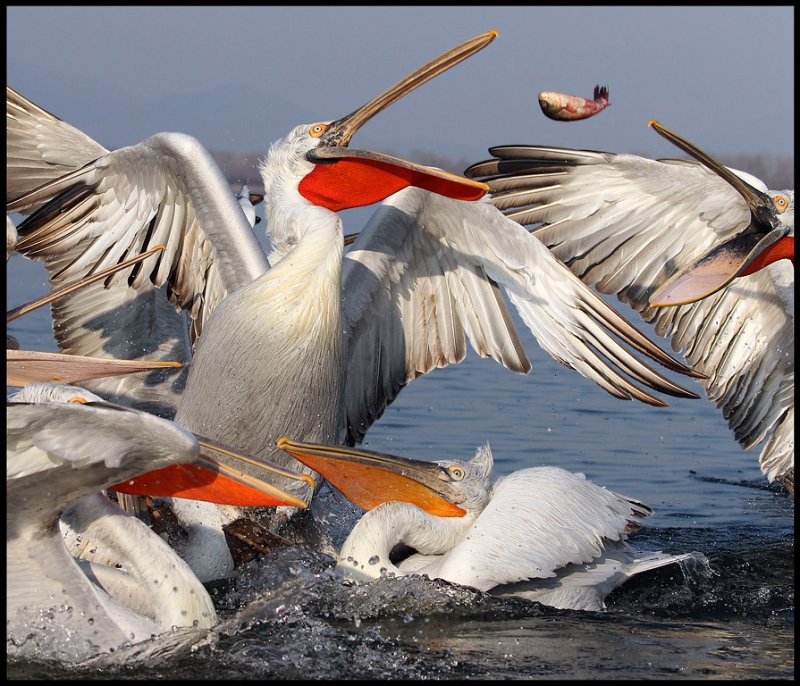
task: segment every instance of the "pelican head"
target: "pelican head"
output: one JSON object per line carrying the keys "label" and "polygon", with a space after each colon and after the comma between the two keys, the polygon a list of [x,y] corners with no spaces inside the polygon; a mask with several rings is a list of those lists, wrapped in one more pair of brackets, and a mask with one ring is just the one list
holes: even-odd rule
{"label": "pelican head", "polygon": [[444,517],[461,517],[468,513],[481,511],[490,500],[492,492],[491,482],[493,463],[492,453],[488,445],[480,448],[470,461],[450,460],[426,462],[388,454],[345,447],[299,442],[282,436],[277,443],[278,447],[319,473],[352,502],[366,510],[370,510],[386,502],[406,502],[416,505],[429,514]]}
{"label": "pelican head", "polygon": [[775,191],[755,187],[753,177],[727,168],[712,157],[654,120],[649,123],[658,133],[696,159],[731,185],[745,200],[750,210],[751,220],[746,228],[721,244],[715,246],[691,263],[683,267],[651,295],[649,302],[653,307],[691,303],[711,295],[726,286],[735,278],[753,273],[780,259],[787,258],[794,262],[794,191]]}
{"label": "pelican head", "polygon": [[296,126],[288,136],[272,145],[260,169],[265,188],[265,203],[269,211],[276,205],[277,197],[286,187],[312,204],[334,211],[372,204],[381,200],[409,185],[413,185],[458,199],[473,200],[482,197],[488,189],[486,185],[443,171],[372,151],[351,149],[347,147],[355,132],[375,115],[419,86],[488,45],[498,35],[494,30],[462,43],[429,62],[343,118]]}

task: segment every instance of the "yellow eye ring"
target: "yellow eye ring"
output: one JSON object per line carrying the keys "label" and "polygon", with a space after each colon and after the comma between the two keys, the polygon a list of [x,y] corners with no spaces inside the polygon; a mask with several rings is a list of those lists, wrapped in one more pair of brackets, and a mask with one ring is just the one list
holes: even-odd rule
{"label": "yellow eye ring", "polygon": [[448,467],[448,472],[452,479],[459,481],[465,477],[465,471],[460,467],[455,465]]}
{"label": "yellow eye ring", "polygon": [[778,213],[783,213],[788,207],[788,201],[786,197],[781,195],[778,195],[773,198],[773,203]]}
{"label": "yellow eye ring", "polygon": [[319,123],[310,126],[309,131],[309,135],[314,138],[318,138],[322,136],[328,128],[327,124]]}

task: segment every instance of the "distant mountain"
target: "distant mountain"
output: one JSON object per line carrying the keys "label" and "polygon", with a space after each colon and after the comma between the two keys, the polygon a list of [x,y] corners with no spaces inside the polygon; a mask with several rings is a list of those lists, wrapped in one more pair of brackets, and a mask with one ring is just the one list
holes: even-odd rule
{"label": "distant mountain", "polygon": [[[254,193],[261,185],[256,168],[257,160],[263,158],[272,142],[284,136],[298,123],[318,121],[321,116],[337,116],[347,112],[321,114],[280,95],[263,91],[257,78],[199,92],[181,93],[180,82],[176,83],[174,94],[158,98],[149,98],[131,92],[127,83],[95,79],[85,73],[66,80],[63,74],[32,66],[8,54],[7,76],[9,85],[57,116],[77,127],[109,149],[136,143],[160,131],[178,131],[193,135],[208,149],[216,152],[228,177],[237,182],[247,180]],[[489,155],[481,145],[473,160],[462,156],[477,147],[475,141],[447,142],[445,137],[423,127],[405,135],[395,127],[390,148],[366,126],[353,145],[390,153],[459,173],[470,164]],[[771,189],[794,188],[794,156],[763,153],[720,156],[724,163],[762,178]],[[424,122],[429,112],[415,112]],[[487,145],[504,142],[493,138]],[[539,134],[534,142],[543,143]]]}
{"label": "distant mountain", "polygon": [[243,151],[261,149],[264,155],[271,142],[283,136],[300,122],[316,120],[319,115],[282,96],[262,91],[256,83],[232,83],[221,87],[189,93],[181,93],[179,84],[174,93],[160,98],[144,97],[130,91],[126,84],[93,79],[84,75],[67,81],[61,74],[32,67],[19,60],[8,68],[9,77],[8,84],[55,115],[80,129],[106,147],[112,149],[136,143],[158,132],[177,131],[195,136],[208,149]]}

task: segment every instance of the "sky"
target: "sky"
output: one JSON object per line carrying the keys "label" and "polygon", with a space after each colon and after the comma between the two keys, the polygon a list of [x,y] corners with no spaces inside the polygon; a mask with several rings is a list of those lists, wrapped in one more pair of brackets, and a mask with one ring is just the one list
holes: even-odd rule
{"label": "sky", "polygon": [[[500,34],[488,47],[379,114],[358,133],[351,145],[411,156],[418,150],[478,162],[492,145],[530,143],[635,153],[656,158],[682,155],[646,125],[653,117],[712,154],[794,154],[794,8],[790,6],[734,7],[494,7],[410,6],[46,7],[7,7],[7,84],[110,148],[133,144],[159,131],[180,131],[194,135],[209,149],[261,153],[297,124],[340,118],[431,58],[465,40],[492,29]],[[590,120],[554,123],[540,112],[537,92],[550,90],[590,97],[595,84],[608,84],[611,106]]]}

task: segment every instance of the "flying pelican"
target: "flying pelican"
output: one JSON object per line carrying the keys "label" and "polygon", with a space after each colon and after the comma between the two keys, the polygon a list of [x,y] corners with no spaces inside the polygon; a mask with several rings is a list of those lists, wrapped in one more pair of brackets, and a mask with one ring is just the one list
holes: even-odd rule
{"label": "flying pelican", "polygon": [[[137,145],[111,152],[8,88],[8,211],[34,211],[18,228],[20,253],[44,260],[53,282],[103,267],[156,241],[168,247],[128,275],[129,299],[153,306],[160,286],[193,317],[191,337],[179,328],[173,305],[120,321],[123,306],[103,304],[110,293],[86,290],[53,306],[54,329],[62,350],[86,354],[143,355],[165,341],[181,361],[192,359],[185,390],[176,382],[155,399],[183,427],[283,465],[309,471],[274,446],[278,437],[289,431],[307,440],[357,443],[404,385],[423,373],[465,358],[467,336],[478,354],[492,357],[512,371],[526,373],[531,367],[513,325],[503,294],[515,305],[545,351],[618,397],[664,405],[638,384],[681,397],[697,397],[644,364],[610,333],[675,371],[689,371],[647,339],[560,264],[541,243],[482,199],[486,186],[443,171],[374,152],[347,148],[357,128],[400,97],[488,44],[496,34],[491,31],[442,54],[343,119],[296,127],[287,137],[273,144],[260,168],[265,188],[265,213],[273,249],[267,261],[222,174],[197,141],[181,134],[158,134]],[[389,196],[344,256],[340,210],[374,203]],[[208,533],[210,513],[202,509],[179,513],[188,529]],[[231,570],[203,569],[200,558],[191,564],[203,581]],[[57,149],[56,161],[72,167],[51,166],[45,153]],[[275,481],[292,493],[298,484]],[[121,298],[125,283],[110,296]],[[129,348],[117,350],[118,337]],[[170,316],[169,332],[160,326]]]}
{"label": "flying pelican", "polygon": [[[207,591],[179,555],[141,520],[125,512],[98,491],[107,487],[119,490],[142,479],[152,479],[146,491],[158,490],[155,475],[179,468],[227,468],[214,460],[206,442],[174,423],[150,414],[111,404],[80,387],[54,384],[30,384],[7,400],[7,650],[9,655],[75,662],[179,628],[207,629],[216,623],[216,612]],[[260,483],[259,494],[272,494],[274,504],[304,504],[268,484]]]}
{"label": "flying pelican", "polygon": [[[277,445],[318,472],[347,497],[367,511],[352,530],[339,551],[336,569],[344,578],[365,582],[384,576],[423,574],[496,594],[519,596],[558,608],[586,610],[605,610],[604,597],[635,574],[691,558],[692,554],[673,555],[636,551],[625,540],[628,534],[638,530],[643,519],[654,512],[648,506],[600,487],[578,474],[555,467],[536,467],[519,470],[496,480],[492,477],[493,457],[488,445],[479,448],[470,461],[448,460],[428,462],[350,448],[298,442],[282,436]],[[399,544],[413,548],[415,552],[395,565],[391,551]]]}
{"label": "flying pelican", "polygon": [[687,141],[653,121],[655,130],[698,160],[669,159],[651,160],[633,155],[526,145],[491,147],[495,159],[475,164],[464,173],[489,183],[495,207],[531,230],[586,283],[617,297],[639,311],[645,321],[654,322],[658,335],[671,336],[672,349],[683,353],[688,364],[706,377],[702,382],[708,396],[720,409],[740,444],[747,450],[765,441],[758,462],[768,481],[778,480],[793,494],[794,452],[794,190],[768,190],[764,182],[745,172],[730,170]]}

